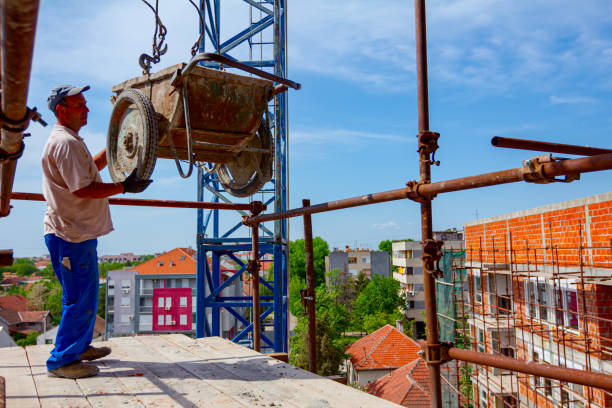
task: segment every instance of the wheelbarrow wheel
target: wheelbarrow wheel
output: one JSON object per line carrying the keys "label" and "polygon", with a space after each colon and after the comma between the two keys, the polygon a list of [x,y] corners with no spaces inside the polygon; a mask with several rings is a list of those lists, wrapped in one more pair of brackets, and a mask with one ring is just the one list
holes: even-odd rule
{"label": "wheelbarrow wheel", "polygon": [[158,139],[157,117],[152,103],[142,91],[132,88],[123,90],[116,100],[111,115],[107,136],[107,151],[106,149],[108,168],[113,182],[122,182],[135,168],[139,178],[146,179],[150,178],[156,162],[156,158]]}
{"label": "wheelbarrow wheel", "polygon": [[247,197],[253,195],[263,187],[272,177],[273,156],[272,141],[272,136],[267,120],[262,120],[258,130],[246,146],[251,147],[255,147],[269,150],[269,153],[263,153],[243,151],[238,154],[233,162],[220,165],[217,169],[216,173],[220,183],[227,192],[234,196],[241,197]]}

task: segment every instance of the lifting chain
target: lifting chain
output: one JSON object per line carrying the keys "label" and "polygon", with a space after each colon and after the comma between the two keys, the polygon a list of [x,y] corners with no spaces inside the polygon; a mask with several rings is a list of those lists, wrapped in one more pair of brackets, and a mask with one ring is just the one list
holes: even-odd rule
{"label": "lifting chain", "polygon": [[192,57],[196,55],[198,53],[200,46],[204,33],[205,28],[204,24],[204,20],[200,9],[194,2],[193,0],[188,0],[194,7],[196,10],[198,14],[200,25],[199,34],[200,32],[199,36],[194,44],[191,49],[191,53]]}
{"label": "lifting chain", "polygon": [[426,268],[425,272],[430,273],[435,277],[442,277],[443,273],[440,269],[439,262],[443,255],[441,249],[443,245],[443,241],[440,241],[432,239],[426,239],[423,243],[423,253],[422,258],[425,264]]}
{"label": "lifting chain", "polygon": [[167,35],[167,30],[160,19],[158,11],[158,4],[159,0],[156,0],[154,7],[145,0],[142,0],[153,12],[155,16],[155,30],[153,36],[153,40],[152,44],[153,52],[152,56],[144,53],[139,56],[139,65],[144,69],[143,73],[147,75],[149,74],[152,62],[154,64],[159,63],[161,55],[164,55],[167,51],[167,44],[164,44],[166,33]]}

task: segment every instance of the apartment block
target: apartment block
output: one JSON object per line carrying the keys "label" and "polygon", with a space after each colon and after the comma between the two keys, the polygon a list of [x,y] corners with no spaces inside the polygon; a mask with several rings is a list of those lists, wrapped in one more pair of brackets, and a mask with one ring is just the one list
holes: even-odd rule
{"label": "apartment block", "polygon": [[[464,265],[467,271],[469,293],[465,298],[465,338],[471,338],[471,349],[494,354],[500,354],[523,360],[612,374],[612,192],[479,220],[465,224],[466,253]],[[479,366],[473,366],[472,374],[473,394],[478,407],[612,407],[612,398],[609,393],[593,388]]]}
{"label": "apartment block", "polygon": [[[417,334],[424,334],[425,330],[425,320],[424,309],[425,311],[422,260],[422,242],[404,240],[391,243],[393,256],[392,262],[394,267],[393,278],[399,281],[407,301],[405,311],[405,316],[415,324]],[[444,241],[444,249],[461,249],[463,246],[463,233],[454,229],[445,231],[434,231],[434,239]]]}
{"label": "apartment block", "polygon": [[334,269],[340,270],[340,276],[346,280],[355,279],[359,274],[363,273],[370,279],[376,275],[389,278],[391,269],[390,264],[390,258],[388,253],[384,251],[375,251],[359,249],[352,249],[348,248],[343,251],[336,250],[331,252],[325,259],[325,265],[327,274]]}

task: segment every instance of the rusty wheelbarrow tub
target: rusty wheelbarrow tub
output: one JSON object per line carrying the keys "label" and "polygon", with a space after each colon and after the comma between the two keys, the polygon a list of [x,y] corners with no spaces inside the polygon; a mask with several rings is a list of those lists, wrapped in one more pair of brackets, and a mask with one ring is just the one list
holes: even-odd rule
{"label": "rusty wheelbarrow tub", "polygon": [[[299,89],[300,85],[293,82],[236,62],[215,54],[199,54],[188,64],[177,64],[150,75],[145,75],[128,80],[112,87],[114,104],[107,135],[107,155],[109,171],[113,182],[120,182],[136,168],[139,177],[150,178],[157,158],[174,159],[181,177],[189,177],[197,161],[209,171],[216,171],[219,181],[226,191],[235,196],[245,197],[253,194],[272,178],[274,154],[268,114],[268,102],[276,94],[287,90],[288,86]],[[269,79],[253,78],[198,66],[197,61],[214,60]],[[187,171],[183,171],[180,161],[188,161]]]}

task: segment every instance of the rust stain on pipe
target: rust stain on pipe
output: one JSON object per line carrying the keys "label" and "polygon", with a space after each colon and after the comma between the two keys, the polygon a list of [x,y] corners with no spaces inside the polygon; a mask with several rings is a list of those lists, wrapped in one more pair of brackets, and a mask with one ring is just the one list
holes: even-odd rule
{"label": "rust stain on pipe", "polygon": [[[2,111],[7,118],[17,121],[25,117],[27,110],[27,100],[37,19],[39,6],[39,0],[5,0],[0,3],[1,23],[1,65],[2,69],[1,78],[1,87],[2,91],[1,104]],[[8,215],[10,210],[10,194],[12,190],[16,166],[16,160],[10,160],[0,165],[0,217]],[[21,147],[23,133],[1,129],[0,148],[8,153],[16,153]]]}
{"label": "rust stain on pipe", "polygon": [[612,376],[602,373],[598,373],[558,366],[525,361],[500,355],[495,355],[468,350],[454,348],[450,348],[448,351],[448,356],[454,359],[523,373],[573,383],[600,388],[605,390],[612,391]]}
{"label": "rust stain on pipe", "polygon": [[[251,204],[240,204],[224,203],[202,202],[181,201],[165,200],[142,199],[120,198],[109,198],[109,204],[114,205],[140,206],[149,207],[183,208],[200,209],[242,210],[248,211],[252,208]],[[11,199],[17,200],[36,201],[45,201],[44,196],[38,193],[27,193],[15,192],[10,195]]]}

